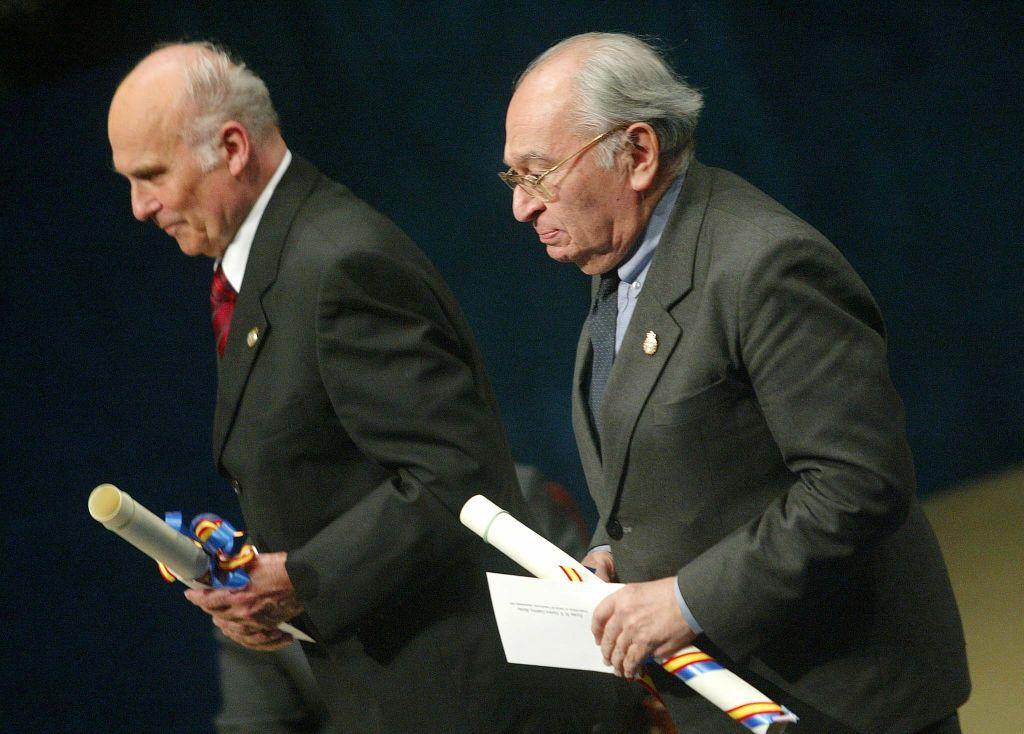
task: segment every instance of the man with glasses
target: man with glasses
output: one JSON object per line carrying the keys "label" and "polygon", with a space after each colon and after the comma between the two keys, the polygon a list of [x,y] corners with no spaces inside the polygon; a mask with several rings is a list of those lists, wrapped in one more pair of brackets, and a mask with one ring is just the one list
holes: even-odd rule
{"label": "man with glasses", "polygon": [[469,328],[452,295],[425,256],[391,222],[287,149],[265,84],[243,64],[208,43],[162,47],[142,60],[119,86],[109,109],[108,128],[115,169],[129,180],[132,214],[164,229],[187,255],[206,255],[217,262],[211,299],[219,358],[213,446],[217,469],[233,484],[251,537],[263,552],[246,567],[252,580],[244,590],[189,590],[187,594],[233,641],[258,650],[279,650],[292,642],[275,624],[289,620],[316,640],[302,646],[337,731],[344,732],[588,732],[601,719],[609,732],[627,730],[629,713],[615,703],[624,686],[609,688],[600,674],[567,674],[506,664],[487,595],[485,569],[512,570],[459,523],[457,514],[468,497],[482,492],[517,515],[526,515],[495,401]]}
{"label": "man with glasses", "polygon": [[[821,234],[737,176],[701,165],[691,154],[702,95],[679,78],[652,47],[632,36],[594,33],[566,39],[535,59],[520,78],[507,110],[504,182],[512,188],[512,214],[532,226],[549,256],[593,276],[592,307],[579,341],[573,385],[573,429],[600,521],[584,563],[626,586],[606,599],[595,612],[592,629],[606,659],[625,677],[639,675],[649,655],[665,657],[693,642],[800,716],[799,730],[814,732],[959,732],[956,710],[969,693],[962,628],[940,551],[915,497],[913,465],[904,435],[902,406],[887,372],[883,322],[869,292],[841,255]],[[743,732],[741,726],[676,680],[662,674],[656,681],[677,725],[685,732]]]}

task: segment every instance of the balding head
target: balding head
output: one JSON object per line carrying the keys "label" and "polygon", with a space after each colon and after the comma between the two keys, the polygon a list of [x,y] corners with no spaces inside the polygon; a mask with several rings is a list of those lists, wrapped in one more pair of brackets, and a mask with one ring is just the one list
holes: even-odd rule
{"label": "balding head", "polygon": [[115,92],[107,119],[115,169],[130,181],[133,213],[140,220],[150,219],[176,239],[184,253],[220,256],[285,154],[285,146],[277,127],[277,119],[264,83],[241,63],[209,43],[165,45],[144,58],[125,78]]}
{"label": "balding head", "polygon": [[185,83],[185,69],[196,62],[200,56],[210,53],[203,47],[193,44],[174,44],[161,47],[142,59],[121,82],[116,91],[112,103],[112,107],[134,97],[148,92],[162,96],[166,101],[173,104],[183,94]]}
{"label": "balding head", "polygon": [[[572,92],[577,63],[567,55],[551,60],[524,79],[511,99],[506,117],[505,161],[511,166],[504,179],[513,183],[513,215],[521,221],[531,223],[550,257],[560,262],[574,262],[587,274],[602,273],[617,265],[631,246],[649,214],[645,202],[656,173],[657,143],[649,128],[637,130],[637,145],[628,150],[622,148],[612,166],[602,166],[596,158],[594,145],[613,133],[587,139],[575,131]],[[631,132],[624,129],[613,131],[621,137]]]}
{"label": "balding head", "polygon": [[502,176],[513,188],[512,214],[520,221],[531,223],[550,257],[561,262],[573,262],[588,274],[604,273],[621,264],[641,234],[658,201],[687,159],[701,95],[681,82],[653,49],[636,38],[619,34],[583,34],[557,44],[532,62],[518,81],[506,115],[505,159],[511,168]]}
{"label": "balding head", "polygon": [[244,126],[256,147],[279,135],[278,118],[265,83],[242,62],[212,43],[198,42],[161,47],[142,60],[122,83],[114,100],[115,105],[121,95],[144,98],[148,91],[175,116],[180,125],[179,134],[195,151],[207,169],[216,164],[217,129],[226,121],[233,120]]}
{"label": "balding head", "polygon": [[184,73],[185,64],[196,56],[196,51],[180,46],[160,49],[144,59],[128,74],[118,87],[112,100],[108,117],[108,132],[112,139],[131,139],[143,137],[151,139],[158,136],[169,139],[179,136],[187,121],[184,99],[185,78]]}
{"label": "balding head", "polygon": [[[570,119],[575,131],[585,137],[636,122],[650,124],[659,138],[662,173],[673,177],[692,151],[694,133],[703,105],[702,94],[674,72],[657,48],[634,36],[616,33],[583,33],[563,40],[538,56],[526,67],[516,84],[517,92],[524,85],[535,83],[537,77],[567,72],[568,89],[561,90],[571,110]],[[610,165],[615,151],[625,140],[620,136],[613,136],[600,146],[597,154],[605,165]]]}

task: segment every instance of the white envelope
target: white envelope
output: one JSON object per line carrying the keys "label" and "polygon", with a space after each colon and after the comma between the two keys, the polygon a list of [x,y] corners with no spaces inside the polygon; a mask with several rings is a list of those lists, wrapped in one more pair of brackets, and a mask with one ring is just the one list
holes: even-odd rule
{"label": "white envelope", "polygon": [[622,584],[573,583],[566,580],[533,578],[492,573],[487,573],[492,603],[506,657],[509,663],[525,664],[613,673],[612,667],[604,663],[599,646],[595,643],[591,629],[593,611],[603,598],[621,588]]}

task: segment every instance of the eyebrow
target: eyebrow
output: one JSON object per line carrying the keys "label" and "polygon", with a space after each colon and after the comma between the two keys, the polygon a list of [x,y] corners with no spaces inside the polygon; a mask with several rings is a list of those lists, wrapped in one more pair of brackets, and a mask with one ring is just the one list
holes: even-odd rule
{"label": "eyebrow", "polygon": [[166,166],[159,164],[152,164],[144,165],[123,174],[117,170],[112,161],[110,166],[114,172],[127,178],[136,178],[145,180],[166,171]]}
{"label": "eyebrow", "polygon": [[[520,163],[534,162],[547,163],[551,163],[552,159],[545,154],[538,151],[530,151],[517,157],[517,162]],[[503,160],[503,164],[512,167],[516,165],[504,159]]]}

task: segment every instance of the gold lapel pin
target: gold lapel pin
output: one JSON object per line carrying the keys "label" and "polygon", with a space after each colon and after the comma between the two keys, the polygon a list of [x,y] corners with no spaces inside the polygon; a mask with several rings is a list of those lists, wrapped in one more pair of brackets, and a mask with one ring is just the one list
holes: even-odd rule
{"label": "gold lapel pin", "polygon": [[247,335],[246,340],[247,345],[250,349],[255,347],[260,337],[260,331],[258,327],[254,327],[250,329]]}
{"label": "gold lapel pin", "polygon": [[658,348],[659,344],[657,336],[654,331],[647,331],[642,344],[642,348],[645,354],[649,356],[654,355]]}

